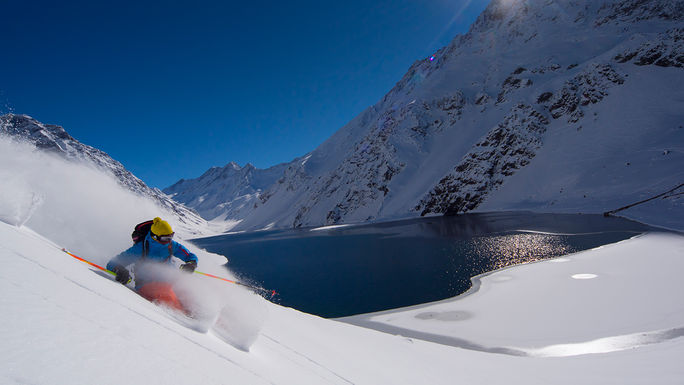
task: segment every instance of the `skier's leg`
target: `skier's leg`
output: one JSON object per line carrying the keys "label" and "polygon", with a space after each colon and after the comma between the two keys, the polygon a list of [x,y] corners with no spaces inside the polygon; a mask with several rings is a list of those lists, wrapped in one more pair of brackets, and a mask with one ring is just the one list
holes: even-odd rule
{"label": "skier's leg", "polygon": [[151,282],[144,285],[138,289],[138,293],[143,297],[152,302],[163,304],[180,311],[184,313],[188,313],[185,308],[178,299],[173,289],[171,284],[164,282]]}

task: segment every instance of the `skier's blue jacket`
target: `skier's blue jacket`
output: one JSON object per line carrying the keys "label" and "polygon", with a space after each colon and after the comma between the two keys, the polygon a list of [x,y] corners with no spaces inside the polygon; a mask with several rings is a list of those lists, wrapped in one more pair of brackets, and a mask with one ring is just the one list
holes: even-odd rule
{"label": "skier's blue jacket", "polygon": [[[197,256],[189,251],[186,247],[177,242],[172,240],[169,244],[163,244],[151,238],[149,233],[145,238],[143,242],[139,242],[117,255],[108,262],[106,268],[109,270],[113,270],[115,266],[119,265],[125,267],[134,263],[139,262],[143,259],[143,243],[149,245],[148,252],[144,259],[146,261],[172,264],[171,257],[174,256],[185,262],[198,261]],[[138,276],[136,278],[136,287],[139,282]]]}

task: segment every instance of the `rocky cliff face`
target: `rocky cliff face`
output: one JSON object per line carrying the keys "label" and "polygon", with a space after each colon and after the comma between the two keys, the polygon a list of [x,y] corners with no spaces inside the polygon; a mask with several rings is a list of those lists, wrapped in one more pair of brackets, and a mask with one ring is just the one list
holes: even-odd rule
{"label": "rocky cliff face", "polygon": [[[431,59],[418,60],[385,97],[340,130],[317,149],[285,166],[281,178],[262,192],[248,216],[236,218],[242,221],[237,228],[292,227],[358,222],[491,209],[526,209],[550,211],[602,211],[674,186],[684,180],[683,153],[684,89],[682,37],[684,1],[544,0],[494,0],[464,36],[458,36]],[[681,198],[658,203],[665,210],[682,210]]]}
{"label": "rocky cliff face", "polygon": [[439,182],[414,209],[424,215],[432,213],[454,214],[474,210],[485,198],[487,193],[502,184],[519,169],[529,164],[543,144],[543,137],[549,123],[548,119],[529,105],[519,104],[513,108],[503,121],[490,131],[484,139],[474,145],[472,149],[452,172],[443,178]]}
{"label": "rocky cliff face", "polygon": [[680,28],[674,28],[659,34],[656,39],[646,41],[637,47],[627,49],[623,52],[615,56],[613,59],[619,63],[624,63],[631,62],[639,66],[652,65],[663,67],[671,67],[684,68],[684,29]]}

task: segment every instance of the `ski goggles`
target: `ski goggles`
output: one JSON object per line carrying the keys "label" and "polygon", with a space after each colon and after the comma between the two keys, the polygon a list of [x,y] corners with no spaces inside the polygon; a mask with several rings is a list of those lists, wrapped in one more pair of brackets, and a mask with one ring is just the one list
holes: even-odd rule
{"label": "ski goggles", "polygon": [[163,235],[159,236],[154,234],[152,234],[152,237],[156,240],[162,243],[167,243],[171,241],[172,240],[175,233],[170,233],[172,234]]}

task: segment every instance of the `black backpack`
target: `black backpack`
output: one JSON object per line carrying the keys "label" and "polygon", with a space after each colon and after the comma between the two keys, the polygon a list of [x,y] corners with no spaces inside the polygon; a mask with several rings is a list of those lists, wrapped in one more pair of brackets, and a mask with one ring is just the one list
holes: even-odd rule
{"label": "black backpack", "polygon": [[153,223],[153,220],[150,220],[137,224],[134,229],[131,236],[134,243],[142,242],[150,231],[151,227]]}

